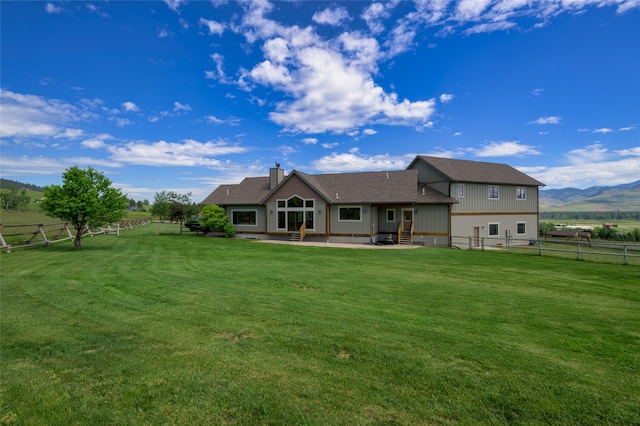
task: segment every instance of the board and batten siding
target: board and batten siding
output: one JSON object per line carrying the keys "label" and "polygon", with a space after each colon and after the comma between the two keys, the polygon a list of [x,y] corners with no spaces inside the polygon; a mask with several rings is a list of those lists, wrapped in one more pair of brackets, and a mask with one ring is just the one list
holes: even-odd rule
{"label": "board and batten siding", "polygon": [[442,173],[422,161],[419,161],[414,164],[412,168],[418,170],[418,181],[427,184],[434,189],[448,196],[450,195],[449,190],[449,186],[450,182],[449,178]]}
{"label": "board and batten siding", "polygon": [[[538,237],[538,216],[535,214],[488,214],[486,215],[454,215],[451,219],[452,237],[454,237],[454,242],[465,243],[460,237],[465,238],[474,236],[474,228],[478,228],[480,238],[485,238],[485,245],[489,245],[506,244],[506,237],[509,236],[516,240],[515,244],[526,244],[528,240],[536,240]],[[498,230],[498,235],[494,236],[489,236],[489,224],[497,224]],[[525,233],[518,235],[518,223],[525,224]]]}
{"label": "board and batten siding", "polygon": [[307,233],[311,235],[318,234],[326,235],[326,211],[327,209],[325,200],[314,190],[310,187],[299,177],[294,175],[280,186],[266,201],[266,211],[268,215],[267,227],[269,233],[273,233],[284,232],[277,229],[277,200],[287,200],[294,196],[307,200],[314,199],[314,230]]}
{"label": "board and batten siding", "polygon": [[[373,208],[368,204],[334,204],[330,206],[330,235],[345,235],[370,236],[372,233],[372,212]],[[339,209],[342,207],[357,207],[361,208],[361,221],[339,221]]]}
{"label": "board and batten siding", "polygon": [[266,220],[265,207],[260,205],[230,205],[225,207],[225,212],[230,223],[233,223],[233,211],[256,211],[256,225],[233,225],[237,233],[262,233],[266,232]]}
{"label": "board and batten siding", "polygon": [[[538,211],[538,187],[533,186],[468,183],[453,182],[451,185],[451,195],[458,200],[458,203],[452,205],[452,214],[476,213],[518,213],[523,212],[530,213],[534,213]],[[498,199],[489,199],[488,193],[490,185],[499,187],[499,195]],[[525,188],[526,198],[523,200],[516,198],[516,194],[517,188]],[[458,185],[464,185],[464,196],[458,196]]]}

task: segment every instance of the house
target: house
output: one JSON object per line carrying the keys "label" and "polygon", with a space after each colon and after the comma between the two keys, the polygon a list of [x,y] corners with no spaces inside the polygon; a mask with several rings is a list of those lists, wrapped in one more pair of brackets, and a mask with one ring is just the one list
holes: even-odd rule
{"label": "house", "polygon": [[502,244],[510,237],[526,240],[538,238],[538,188],[543,184],[508,165],[424,156],[417,156],[405,170],[395,171],[325,174],[308,174],[294,169],[287,176],[277,163],[266,177],[248,177],[238,184],[218,186],[201,204],[216,204],[224,208],[239,237],[271,239],[303,239],[315,241],[366,243],[381,243],[391,237],[395,243],[431,245],[479,245],[481,238],[486,238],[485,245]]}

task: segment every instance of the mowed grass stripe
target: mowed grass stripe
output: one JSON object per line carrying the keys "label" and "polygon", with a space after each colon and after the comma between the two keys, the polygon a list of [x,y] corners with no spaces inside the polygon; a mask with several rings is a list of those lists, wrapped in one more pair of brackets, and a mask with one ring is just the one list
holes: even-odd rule
{"label": "mowed grass stripe", "polygon": [[37,424],[464,424],[636,424],[640,403],[639,268],[499,253],[430,248],[411,250],[361,250],[269,244],[239,240],[213,239],[191,234],[156,236],[153,225],[113,235],[87,237],[80,251],[67,244],[1,255],[2,419],[4,423]]}

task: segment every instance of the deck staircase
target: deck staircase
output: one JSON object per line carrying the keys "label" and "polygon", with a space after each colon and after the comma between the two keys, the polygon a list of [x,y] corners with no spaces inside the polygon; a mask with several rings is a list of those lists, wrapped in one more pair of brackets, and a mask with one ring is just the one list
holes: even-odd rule
{"label": "deck staircase", "polygon": [[399,245],[411,245],[412,243],[411,232],[409,231],[402,231],[398,242]]}
{"label": "deck staircase", "polygon": [[289,241],[294,242],[298,242],[302,241],[301,239],[301,235],[299,231],[297,231],[292,234],[291,235]]}

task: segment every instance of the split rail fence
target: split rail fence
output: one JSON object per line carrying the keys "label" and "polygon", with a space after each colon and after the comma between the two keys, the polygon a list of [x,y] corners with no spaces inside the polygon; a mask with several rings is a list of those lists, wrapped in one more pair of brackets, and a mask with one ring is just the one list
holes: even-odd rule
{"label": "split rail fence", "polygon": [[[73,227],[67,222],[57,222],[59,223],[41,224],[32,224],[8,225],[0,224],[0,248],[8,253],[13,249],[43,245],[48,245],[74,239],[75,237],[72,231]],[[90,236],[104,234],[113,234],[118,235],[123,230],[130,229],[149,224],[151,220],[147,218],[142,219],[129,220],[92,229],[86,228],[83,236]]]}
{"label": "split rail fence", "polygon": [[520,253],[561,257],[579,260],[588,260],[598,262],[613,262],[619,262],[625,265],[640,265],[640,244],[631,242],[616,242],[605,240],[588,240],[540,239],[536,240],[509,238],[496,238],[484,237],[479,239],[471,237],[452,237],[452,245],[463,248],[480,250],[491,249],[501,249],[511,253]]}

